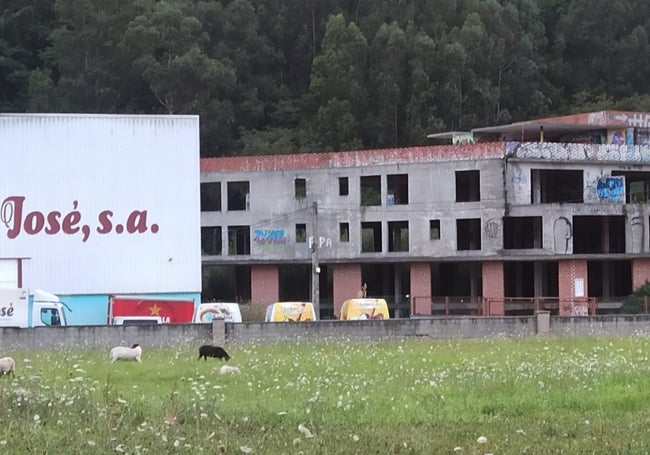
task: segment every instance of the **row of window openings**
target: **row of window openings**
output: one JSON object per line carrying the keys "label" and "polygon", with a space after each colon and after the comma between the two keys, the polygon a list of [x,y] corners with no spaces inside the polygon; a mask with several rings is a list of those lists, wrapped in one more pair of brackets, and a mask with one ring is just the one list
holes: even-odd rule
{"label": "row of window openings", "polygon": [[[573,254],[592,254],[625,253],[626,216],[574,216],[572,222],[562,217],[557,219],[553,226],[554,246],[557,253],[565,253],[568,246],[568,240],[572,238]],[[542,249],[542,217],[505,217],[503,221],[503,249]],[[456,219],[456,250],[481,250],[481,219]],[[361,227],[361,253],[382,252],[382,222],[362,222]],[[408,221],[388,222],[388,252],[409,252],[409,232]],[[250,228],[246,226],[229,226],[228,231],[228,255],[250,255]],[[202,228],[202,254],[207,255],[222,255],[222,231],[220,226]],[[261,245],[286,244],[287,240],[282,231],[281,235],[270,234],[263,239],[254,239]],[[429,220],[429,240],[441,240],[440,220]],[[297,244],[308,242],[306,223],[295,224],[295,236]],[[346,243],[350,241],[350,223],[339,223],[339,243]],[[499,229],[493,222],[487,222],[484,227],[485,236],[495,238]],[[639,241],[643,234],[633,233],[633,237]],[[633,228],[640,226],[643,230],[643,224],[635,224]]]}
{"label": "row of window openings", "polygon": [[[553,170],[531,169],[531,204],[562,203],[584,203],[583,170]],[[645,203],[650,201],[650,173],[631,171],[612,171],[611,177],[625,177],[625,203]],[[456,202],[471,202],[480,201],[480,174],[478,170],[455,171]],[[227,182],[227,202],[229,211],[250,210],[250,186],[248,181]],[[408,174],[387,175],[387,198],[386,205],[408,205]],[[381,206],[381,175],[360,177],[360,206]],[[201,211],[221,211],[221,182],[201,183]],[[294,181],[296,199],[306,198],[307,193],[307,179],[297,177]],[[339,177],[339,196],[349,196],[349,177]],[[605,178],[604,184],[608,183]]]}
{"label": "row of window openings", "polygon": [[[479,171],[456,171],[456,202],[472,202],[480,200]],[[227,182],[227,211],[250,210],[250,186],[248,180],[238,182]],[[409,191],[408,174],[387,175],[387,196],[386,205],[407,205],[409,201],[408,195]],[[361,176],[360,181],[360,206],[381,206],[381,175]],[[221,182],[201,183],[201,211],[221,211]],[[294,181],[294,194],[297,199],[307,198],[307,179],[297,177]],[[339,196],[349,196],[349,177],[339,177]]]}
{"label": "row of window openings", "polygon": [[[480,249],[480,219],[468,219],[464,220],[457,220],[458,250]],[[245,255],[250,254],[250,228],[246,226],[229,226],[228,231],[228,255]],[[409,252],[409,236],[408,221],[388,222],[389,240],[388,245],[388,252]],[[361,226],[361,252],[382,252],[382,243],[381,222],[363,222]],[[220,226],[202,228],[202,254],[207,255],[222,255],[222,231]],[[299,223],[295,225],[295,243],[308,243],[307,224]],[[284,232],[279,236],[269,233],[266,238],[253,240],[261,244],[286,244],[286,237],[283,241]],[[350,228],[349,223],[339,223],[339,242],[347,244],[350,240]],[[440,240],[440,220],[429,220],[430,240]]]}

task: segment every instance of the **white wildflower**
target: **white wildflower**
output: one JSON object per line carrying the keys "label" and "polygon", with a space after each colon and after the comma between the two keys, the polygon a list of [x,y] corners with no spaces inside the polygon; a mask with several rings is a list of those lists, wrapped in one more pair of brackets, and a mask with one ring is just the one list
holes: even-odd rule
{"label": "white wildflower", "polygon": [[352,439],[356,442],[358,442],[360,440],[359,436],[355,434],[355,435],[352,436]]}
{"label": "white wildflower", "polygon": [[35,416],[34,414],[33,420],[38,423],[40,421],[40,417],[37,413]]}
{"label": "white wildflower", "polygon": [[453,451],[456,452],[462,452],[463,450],[463,448],[459,446],[455,447],[454,447]]}
{"label": "white wildflower", "polygon": [[477,443],[482,444],[486,443],[487,442],[487,438],[483,436],[481,436],[477,439]]}

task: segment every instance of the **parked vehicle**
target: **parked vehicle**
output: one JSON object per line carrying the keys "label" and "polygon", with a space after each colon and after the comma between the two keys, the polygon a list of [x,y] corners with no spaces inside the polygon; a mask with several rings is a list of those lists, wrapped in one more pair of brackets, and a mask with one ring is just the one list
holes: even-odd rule
{"label": "parked vehicle", "polygon": [[65,310],[66,306],[56,295],[40,290],[35,290],[32,297],[27,289],[19,288],[14,289],[0,289],[0,327],[16,327],[21,328],[45,326],[66,326],[67,322]]}
{"label": "parked vehicle", "polygon": [[213,302],[211,303],[201,303],[196,309],[193,320],[194,323],[208,323],[215,319],[222,319],[226,322],[242,322],[242,317],[240,307],[238,303]]}
{"label": "parked vehicle", "polygon": [[123,325],[167,323],[175,324],[192,323],[195,307],[195,303],[194,299],[171,299],[151,297],[127,296],[114,295],[110,296],[108,320],[108,325]]}
{"label": "parked vehicle", "polygon": [[367,298],[348,299],[342,305],[340,317],[341,320],[357,320],[380,319],[389,319],[389,312],[387,302],[383,299]]}
{"label": "parked vehicle", "polygon": [[316,320],[315,311],[312,302],[277,302],[267,307],[265,318],[265,322],[297,322],[312,321]]}

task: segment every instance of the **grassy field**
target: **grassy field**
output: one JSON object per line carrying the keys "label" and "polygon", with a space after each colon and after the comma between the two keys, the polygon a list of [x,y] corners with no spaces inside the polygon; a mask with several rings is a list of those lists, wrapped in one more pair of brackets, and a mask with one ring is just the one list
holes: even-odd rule
{"label": "grassy field", "polygon": [[197,361],[197,347],[174,350],[155,350],[144,348],[143,363],[125,362],[110,364],[107,352],[1,352],[17,359],[16,377],[0,377],[0,454],[210,453],[305,454],[642,454],[650,451],[650,339],[632,337],[612,339],[445,341],[420,340],[388,343],[229,347],[231,365],[240,367],[241,375],[225,376],[219,375],[220,360]]}

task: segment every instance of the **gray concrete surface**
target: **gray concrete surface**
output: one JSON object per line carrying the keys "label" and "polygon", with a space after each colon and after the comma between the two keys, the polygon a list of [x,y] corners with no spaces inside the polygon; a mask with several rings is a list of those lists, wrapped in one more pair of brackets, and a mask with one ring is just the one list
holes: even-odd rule
{"label": "gray concrete surface", "polygon": [[144,347],[160,348],[214,343],[220,345],[285,344],[295,343],[396,340],[415,338],[436,340],[453,339],[518,339],[534,337],[650,336],[650,315],[621,315],[565,318],[550,317],[545,311],[536,316],[520,317],[444,317],[359,321],[327,321],[296,323],[225,323],[145,326],[80,326],[21,329],[0,328],[0,354],[14,350],[104,349],[119,345],[130,345],[136,342]]}

